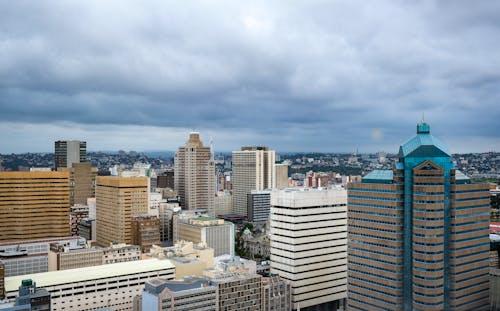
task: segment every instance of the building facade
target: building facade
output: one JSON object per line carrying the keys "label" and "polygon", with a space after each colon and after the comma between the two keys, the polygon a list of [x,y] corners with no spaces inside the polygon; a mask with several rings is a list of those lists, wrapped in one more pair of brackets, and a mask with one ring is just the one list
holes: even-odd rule
{"label": "building facade", "polygon": [[292,310],[291,293],[291,284],[278,276],[273,276],[271,277],[262,277],[263,287],[263,298],[262,296],[263,311],[288,311]]}
{"label": "building facade", "polygon": [[133,244],[133,238],[132,217],[141,214],[147,214],[148,210],[148,177],[127,177],[105,176],[97,176],[96,195],[96,207],[97,217],[96,221],[97,241],[98,245],[103,246],[108,246],[112,243],[116,242],[129,244]]}
{"label": "building facade", "polygon": [[77,163],[86,162],[87,158],[86,153],[86,142],[82,141],[55,141],[55,169],[57,170],[60,168],[70,168],[73,163]]}
{"label": "building facade", "polygon": [[234,213],[245,216],[247,216],[247,195],[253,190],[257,190],[272,189],[274,181],[274,174],[275,152],[267,147],[255,146],[251,147],[242,147],[240,151],[232,151],[232,164],[233,205]]}
{"label": "building facade", "polygon": [[132,244],[140,246],[143,253],[148,252],[152,245],[161,245],[160,236],[160,221],[157,216],[152,216],[145,214],[142,215],[134,216],[132,220],[133,236],[133,242]]}
{"label": "building facade", "polygon": [[349,234],[348,241],[349,247],[348,310],[488,310],[489,282],[488,270],[489,240],[488,236],[489,214],[489,194],[488,185],[472,184],[468,178],[459,171],[454,169],[450,154],[445,145],[431,134],[429,125],[424,122],[417,125],[417,135],[400,146],[399,153],[399,162],[395,164],[392,170],[376,170],[362,178],[362,182],[349,184]]}
{"label": "building facade", "polygon": [[270,204],[271,191],[269,190],[257,191],[259,190],[253,190],[248,194],[247,203],[247,218],[249,222],[260,224],[264,224],[269,221],[270,209],[271,205]]}
{"label": "building facade", "polygon": [[178,239],[179,241],[183,240],[198,243],[202,242],[207,244],[209,247],[214,249],[214,255],[218,256],[226,254],[234,255],[234,224],[220,219],[209,217],[200,217],[202,216],[185,219],[179,219],[177,226]]}
{"label": "building facade", "polygon": [[274,181],[273,188],[278,189],[283,189],[289,187],[288,166],[287,164],[275,164],[274,166],[275,174],[274,172],[275,177]]}
{"label": "building facade", "polygon": [[95,197],[95,185],[96,177],[98,172],[97,168],[92,166],[91,162],[86,162],[82,163],[72,163],[72,165],[66,168],[58,168],[59,171],[70,171],[70,181],[71,185],[70,190],[70,205],[79,204],[83,205],[87,204],[87,199]]}
{"label": "building facade", "polygon": [[307,189],[296,189],[274,190],[271,195],[271,274],[279,276],[291,283],[293,310],[335,310],[342,305],[347,293],[347,193],[343,188],[325,190]]}
{"label": "building facade", "polygon": [[0,206],[0,242],[69,236],[70,232],[69,219],[70,195],[69,172],[0,172]]}
{"label": "building facade", "polygon": [[213,216],[215,189],[215,166],[210,147],[205,147],[199,137],[199,133],[190,133],[189,139],[184,146],[180,147],[174,158],[175,173],[174,180],[174,187],[181,199],[181,205],[183,209],[207,209]]}

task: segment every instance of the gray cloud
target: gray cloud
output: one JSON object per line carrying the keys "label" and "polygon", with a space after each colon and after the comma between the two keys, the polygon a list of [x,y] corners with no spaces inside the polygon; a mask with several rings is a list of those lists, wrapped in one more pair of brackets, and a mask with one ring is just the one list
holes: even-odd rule
{"label": "gray cloud", "polygon": [[[237,3],[233,1],[202,2],[150,1],[145,3],[116,1],[56,2],[17,1],[0,3],[0,94],[1,152],[50,150],[52,145],[33,143],[33,134],[38,142],[63,138],[60,134],[88,137],[90,149],[142,149],[175,149],[190,129],[197,129],[213,137],[220,149],[231,150],[245,144],[268,144],[281,151],[352,151],[397,150],[397,145],[413,134],[415,125],[424,111],[434,132],[450,143],[451,150],[476,151],[499,149],[500,85],[500,43],[497,39],[500,32],[499,4],[487,2],[475,3],[473,7],[466,1],[425,1],[417,3],[394,1],[296,1]],[[150,135],[151,131],[165,131],[169,141],[157,142],[162,135]],[[140,142],[126,136],[135,137],[138,131],[144,133]],[[104,141],[108,135],[110,140],[127,144],[122,146]],[[375,140],[372,134],[375,129],[384,134]],[[468,137],[466,145],[460,144],[462,137]],[[172,132],[182,136],[173,140]]]}

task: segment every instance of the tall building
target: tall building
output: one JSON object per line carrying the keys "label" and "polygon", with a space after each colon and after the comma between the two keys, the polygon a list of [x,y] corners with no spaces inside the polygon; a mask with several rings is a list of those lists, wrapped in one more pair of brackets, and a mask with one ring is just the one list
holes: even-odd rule
{"label": "tall building", "polygon": [[72,165],[66,168],[59,168],[58,171],[64,171],[66,170],[70,172],[71,191],[70,194],[70,205],[80,204],[84,205],[87,204],[87,199],[95,197],[95,185],[96,177],[98,172],[97,168],[92,166],[91,162],[87,162],[83,163],[72,163]]}
{"label": "tall building", "polygon": [[247,195],[253,190],[261,190],[273,188],[274,175],[275,151],[269,149],[268,147],[255,146],[253,147],[242,147],[240,151],[232,151],[233,171],[232,179],[233,187],[233,207],[236,214],[247,216]]}
{"label": "tall building", "polygon": [[205,147],[199,137],[199,133],[190,133],[189,139],[184,146],[180,147],[174,158],[175,165],[174,186],[177,193],[181,198],[181,206],[185,209],[207,209],[213,215],[215,191],[215,166],[213,161],[210,147]]}
{"label": "tall building", "polygon": [[73,163],[77,163],[86,162],[87,158],[86,153],[86,142],[73,140],[74,141],[55,141],[55,169],[58,170],[58,168],[70,168]]}
{"label": "tall building", "polygon": [[108,246],[113,242],[132,244],[133,242],[132,217],[141,214],[147,214],[148,210],[148,177],[127,177],[105,176],[98,176],[96,184],[96,206],[97,214],[96,225],[97,243],[101,246]]}
{"label": "tall building", "polygon": [[292,299],[292,310],[335,310],[343,305],[347,294],[347,192],[342,188],[326,190],[299,189],[274,190],[271,195],[271,274],[278,275],[291,283]]}
{"label": "tall building", "polygon": [[489,282],[488,270],[489,240],[488,234],[489,214],[489,196],[488,185],[472,184],[468,178],[455,168],[446,146],[431,134],[429,125],[424,122],[417,125],[417,134],[399,147],[399,162],[394,165],[392,170],[376,170],[363,177],[362,182],[349,184],[348,191],[349,234],[348,239],[348,310],[488,310]]}
{"label": "tall building", "polygon": [[42,238],[61,237],[70,235],[69,213],[70,209],[70,189],[69,172],[0,172],[0,225],[0,242]]}
{"label": "tall building", "polygon": [[157,188],[167,188],[174,189],[174,171],[167,171],[157,176]]}
{"label": "tall building", "polygon": [[265,224],[269,220],[270,210],[271,204],[270,206],[271,191],[269,190],[257,191],[259,190],[253,190],[248,194],[247,203],[247,217],[249,222],[260,224]]}
{"label": "tall building", "polygon": [[289,186],[288,181],[288,165],[286,164],[275,164],[274,166],[275,174],[274,172],[275,177],[274,181],[273,188],[279,189],[283,189],[288,187]]}

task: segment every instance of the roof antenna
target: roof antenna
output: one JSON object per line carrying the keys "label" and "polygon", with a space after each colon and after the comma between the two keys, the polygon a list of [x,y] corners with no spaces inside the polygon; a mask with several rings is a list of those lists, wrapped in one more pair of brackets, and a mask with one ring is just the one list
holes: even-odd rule
{"label": "roof antenna", "polygon": [[425,123],[425,112],[422,112],[422,123]]}

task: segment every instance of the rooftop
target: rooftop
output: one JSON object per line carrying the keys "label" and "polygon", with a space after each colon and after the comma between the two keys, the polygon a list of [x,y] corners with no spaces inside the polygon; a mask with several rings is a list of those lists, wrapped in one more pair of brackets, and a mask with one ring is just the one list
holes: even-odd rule
{"label": "rooftop", "polygon": [[366,183],[392,183],[393,179],[393,171],[391,170],[375,170],[365,175],[362,179],[362,181]]}
{"label": "rooftop", "polygon": [[5,278],[5,292],[17,291],[19,286],[24,279],[32,279],[40,287],[53,286],[63,284],[80,282],[113,277],[140,273],[159,270],[174,269],[175,267],[170,260],[148,259],[149,260],[133,261],[96,266],[74,269],[55,271],[24,275],[14,276]]}
{"label": "rooftop", "polygon": [[450,154],[448,150],[447,146],[434,136],[430,134],[430,126],[423,121],[417,125],[417,135],[411,138],[401,145],[399,152],[399,157],[402,158],[409,156],[423,157],[424,156],[444,156],[450,157]]}

